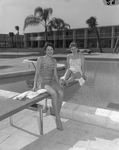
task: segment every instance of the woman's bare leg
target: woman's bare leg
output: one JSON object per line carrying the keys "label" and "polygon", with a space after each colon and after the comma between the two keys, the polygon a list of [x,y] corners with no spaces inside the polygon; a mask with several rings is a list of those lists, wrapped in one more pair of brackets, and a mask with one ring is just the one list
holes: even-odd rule
{"label": "woman's bare leg", "polygon": [[70,78],[72,71],[69,69],[67,69],[64,75],[64,80],[68,80]]}
{"label": "woman's bare leg", "polygon": [[60,83],[64,85],[66,82],[65,81],[69,79],[71,75],[71,73],[72,73],[70,69],[67,69],[63,77],[60,78]]}
{"label": "woman's bare leg", "polygon": [[67,85],[72,82],[76,80],[76,79],[80,79],[81,77],[81,73],[79,72],[75,72],[77,73],[72,73],[70,78],[68,79],[66,83],[67,83]]}
{"label": "woman's bare leg", "polygon": [[52,99],[52,104],[54,112],[56,117],[56,121],[57,129],[61,131],[63,130],[62,123],[60,117],[60,115],[58,107],[58,94],[57,93],[51,86],[47,85],[46,84],[45,88],[50,95],[51,95]]}
{"label": "woman's bare leg", "polygon": [[58,83],[54,81],[52,84],[52,87],[57,91],[58,95],[58,108],[60,114],[60,112],[63,100],[64,95],[64,91],[63,90]]}
{"label": "woman's bare leg", "polygon": [[75,79],[72,75],[66,82],[66,86],[67,85],[73,82]]}

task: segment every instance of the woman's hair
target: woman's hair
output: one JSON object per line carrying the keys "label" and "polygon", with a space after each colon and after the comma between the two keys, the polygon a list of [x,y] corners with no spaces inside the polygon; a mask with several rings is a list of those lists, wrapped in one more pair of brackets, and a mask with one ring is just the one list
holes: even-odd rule
{"label": "woman's hair", "polygon": [[45,43],[44,47],[44,51],[46,51],[47,47],[50,46],[54,49],[52,50],[55,50],[54,45],[50,42],[46,42],[48,43]]}
{"label": "woman's hair", "polygon": [[77,47],[77,44],[75,42],[71,42],[69,46],[69,48],[76,47]]}

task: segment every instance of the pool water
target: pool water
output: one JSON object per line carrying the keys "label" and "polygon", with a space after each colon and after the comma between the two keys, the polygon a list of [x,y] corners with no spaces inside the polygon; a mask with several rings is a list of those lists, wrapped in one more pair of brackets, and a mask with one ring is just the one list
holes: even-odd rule
{"label": "pool water", "polygon": [[[25,76],[16,77],[12,78],[4,79],[0,80],[0,89],[5,90],[11,91],[19,93],[21,93],[25,91],[30,90],[33,88],[34,76],[35,75],[27,75]],[[58,76],[60,77],[64,74],[65,70],[64,69],[60,71],[58,71]]]}
{"label": "pool water", "polygon": [[[76,97],[73,97],[73,101],[82,105],[86,105],[94,107],[104,108],[108,108],[111,104],[112,107],[112,105],[117,107],[117,110],[119,110],[119,62],[117,61],[98,61],[86,60],[85,67],[87,79],[86,83],[81,87],[77,90],[77,87],[73,86],[74,87],[69,88],[65,95],[65,101],[67,101],[71,98],[71,94],[74,95],[75,93]],[[0,80],[0,89],[21,93],[28,90],[32,89],[33,83],[34,75],[29,75],[31,76],[25,76]],[[65,71],[65,70],[58,72],[59,77],[63,75]]]}
{"label": "pool water", "polygon": [[17,77],[5,79],[0,80],[0,89],[11,91],[19,93],[23,92],[27,90],[30,90],[32,88],[31,85],[33,81],[34,76],[32,75],[27,76],[29,75],[25,76]]}

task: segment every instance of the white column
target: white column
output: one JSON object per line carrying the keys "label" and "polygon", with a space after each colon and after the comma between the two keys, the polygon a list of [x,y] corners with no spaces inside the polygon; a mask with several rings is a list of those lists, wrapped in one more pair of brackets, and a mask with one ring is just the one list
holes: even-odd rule
{"label": "white column", "polygon": [[53,35],[54,43],[54,47],[56,47],[56,41],[57,43],[56,38],[56,32],[54,30]]}
{"label": "white column", "polygon": [[73,41],[76,42],[76,30],[74,28],[73,33]]}
{"label": "white column", "polygon": [[114,38],[115,34],[114,36],[115,31],[115,27],[113,26],[112,27],[111,39],[111,48],[114,48]]}
{"label": "white column", "polygon": [[87,33],[88,29],[86,28],[85,27],[84,36],[84,48],[88,47],[87,46]]}
{"label": "white column", "polygon": [[[100,28],[97,28],[99,35],[100,36]],[[99,44],[97,40],[97,48],[99,48]],[[101,38],[100,41],[101,42]],[[99,37],[99,38],[100,38],[101,37]],[[100,43],[100,44],[101,44],[102,43]]]}
{"label": "white column", "polygon": [[37,38],[38,42],[38,48],[40,48],[40,33],[38,33],[38,40]]}
{"label": "white column", "polygon": [[[31,49],[33,46],[33,39],[31,38]],[[31,33],[30,36],[31,37],[33,37],[33,33]]]}
{"label": "white column", "polygon": [[63,30],[63,48],[66,48],[66,44],[65,35],[65,30]]}
{"label": "white column", "polygon": [[27,45],[27,34],[24,34],[24,46],[26,49]]}

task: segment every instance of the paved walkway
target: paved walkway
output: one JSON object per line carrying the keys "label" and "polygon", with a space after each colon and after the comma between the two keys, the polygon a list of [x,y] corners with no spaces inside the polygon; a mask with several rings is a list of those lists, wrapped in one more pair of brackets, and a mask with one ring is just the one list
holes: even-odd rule
{"label": "paved walkway", "polygon": [[119,132],[116,131],[103,128],[89,124],[84,123],[62,118],[62,121],[64,129],[63,131],[58,131],[56,128],[55,122],[55,118],[49,115],[44,115],[44,135],[39,135],[38,125],[38,121],[39,115],[37,111],[27,110],[25,110],[13,116],[14,124],[16,126],[10,126],[9,123],[9,119],[3,120],[0,124],[0,149],[3,150],[62,150],[114,150],[119,150]]}
{"label": "paved walkway", "polygon": [[[0,122],[0,150],[61,150],[59,149],[66,150],[119,150],[119,131],[113,130],[90,124],[80,121],[81,120],[77,121],[70,119],[66,119],[62,118],[63,125],[64,129],[64,131],[60,131],[56,130],[55,122],[55,118],[47,114],[44,114],[44,135],[39,135],[38,124],[38,115],[39,115],[37,111],[30,110],[26,109],[13,116],[14,124],[16,126],[10,126],[9,122],[9,118],[4,120]],[[25,66],[22,62],[25,58],[26,57],[22,58],[6,59],[7,60],[0,59],[0,66],[13,66],[10,68],[11,67],[5,68],[0,70],[0,73],[6,73],[12,71],[17,71],[21,69],[25,70],[30,68],[27,64]],[[119,55],[115,54],[112,55],[108,54],[102,54],[97,56],[103,57],[118,58]],[[89,113],[84,114],[90,117],[88,118],[93,119],[94,119],[87,114]],[[36,56],[32,56],[29,58],[36,58]],[[90,55],[91,58],[95,55]],[[81,116],[79,117],[84,117],[85,119],[85,116]],[[105,113],[102,114],[105,115]],[[88,56],[87,54],[86,57]],[[93,120],[92,121],[93,124]]]}

